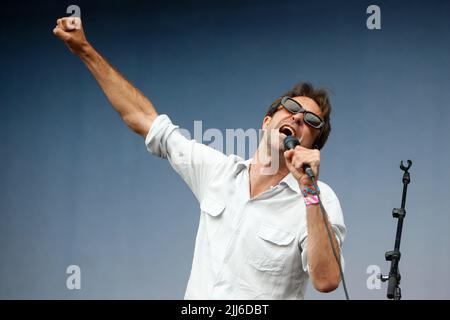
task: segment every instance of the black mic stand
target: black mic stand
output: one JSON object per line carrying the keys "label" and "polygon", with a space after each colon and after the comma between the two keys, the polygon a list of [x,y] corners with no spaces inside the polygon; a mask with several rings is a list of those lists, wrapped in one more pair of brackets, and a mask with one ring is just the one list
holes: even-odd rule
{"label": "black mic stand", "polygon": [[400,244],[403,224],[403,220],[406,214],[405,207],[407,188],[410,181],[410,175],[408,171],[412,164],[412,160],[407,160],[408,165],[405,167],[402,160],[400,164],[400,169],[404,171],[403,178],[403,191],[401,204],[401,208],[394,208],[392,212],[393,217],[398,219],[397,229],[396,233],[395,246],[393,251],[389,251],[385,253],[385,257],[386,261],[391,261],[391,265],[389,275],[385,276],[381,274],[381,281],[384,282],[388,281],[388,285],[387,296],[388,299],[401,300],[401,290],[399,286],[401,278],[398,266],[401,255],[400,250]]}

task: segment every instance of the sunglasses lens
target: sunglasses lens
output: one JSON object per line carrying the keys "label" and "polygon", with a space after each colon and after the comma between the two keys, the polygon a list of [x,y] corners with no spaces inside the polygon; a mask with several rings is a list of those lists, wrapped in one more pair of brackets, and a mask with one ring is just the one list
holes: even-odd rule
{"label": "sunglasses lens", "polygon": [[307,123],[312,126],[316,128],[318,128],[321,126],[322,122],[322,120],[317,116],[313,114],[308,112],[309,113],[305,113],[304,119],[306,123]]}
{"label": "sunglasses lens", "polygon": [[301,111],[302,110],[300,106],[294,101],[290,99],[287,99],[283,104],[287,110],[293,113],[297,113]]}

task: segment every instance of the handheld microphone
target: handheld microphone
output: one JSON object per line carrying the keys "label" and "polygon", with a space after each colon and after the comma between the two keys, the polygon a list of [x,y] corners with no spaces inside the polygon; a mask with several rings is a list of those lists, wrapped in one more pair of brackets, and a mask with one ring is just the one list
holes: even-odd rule
{"label": "handheld microphone", "polygon": [[286,151],[292,149],[293,149],[298,145],[300,145],[300,142],[296,137],[292,136],[287,136],[284,140],[284,146]]}
{"label": "handheld microphone", "polygon": [[[299,140],[296,137],[292,136],[287,136],[284,140],[284,147],[286,151],[289,150],[294,149],[296,146],[301,145]],[[309,165],[305,164],[303,167],[304,172],[309,176],[312,180],[315,179],[314,174],[312,170]]]}

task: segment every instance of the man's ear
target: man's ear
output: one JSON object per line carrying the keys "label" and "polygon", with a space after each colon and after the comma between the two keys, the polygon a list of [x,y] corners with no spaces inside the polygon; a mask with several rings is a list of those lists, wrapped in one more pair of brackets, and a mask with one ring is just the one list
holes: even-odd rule
{"label": "man's ear", "polygon": [[262,127],[262,129],[266,129],[268,125],[272,119],[273,118],[269,116],[265,116],[263,120]]}

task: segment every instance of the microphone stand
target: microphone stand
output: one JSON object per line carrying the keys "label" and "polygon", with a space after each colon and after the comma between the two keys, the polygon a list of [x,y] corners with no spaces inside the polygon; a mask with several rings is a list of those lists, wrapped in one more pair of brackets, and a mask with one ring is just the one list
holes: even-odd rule
{"label": "microphone stand", "polygon": [[401,278],[398,266],[401,255],[400,250],[400,244],[403,224],[403,220],[406,214],[405,207],[407,188],[410,181],[410,175],[408,171],[412,164],[412,160],[407,160],[408,165],[405,167],[402,160],[400,164],[400,169],[404,171],[403,178],[403,191],[401,204],[401,208],[394,208],[392,212],[393,217],[398,219],[394,250],[385,253],[385,257],[386,261],[391,261],[391,265],[389,275],[381,275],[380,280],[384,282],[388,281],[387,297],[388,299],[401,300],[401,290],[399,286]]}

